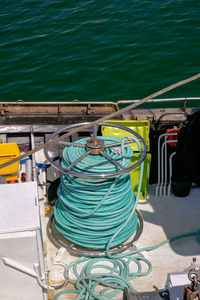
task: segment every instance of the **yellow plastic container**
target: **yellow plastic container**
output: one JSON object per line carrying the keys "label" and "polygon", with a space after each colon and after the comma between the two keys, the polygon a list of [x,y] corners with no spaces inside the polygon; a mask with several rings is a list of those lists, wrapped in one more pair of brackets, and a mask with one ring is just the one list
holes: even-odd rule
{"label": "yellow plastic container", "polygon": [[[127,127],[135,131],[142,136],[147,146],[147,151],[151,150],[150,149],[149,130],[150,132],[150,122],[148,121],[138,121],[134,120],[128,121],[123,120],[115,121],[111,120],[109,121],[105,121],[108,122]],[[143,176],[140,194],[139,198],[142,199],[146,199],[147,197],[147,191],[149,179],[150,169],[151,158],[151,154],[147,153],[147,154],[144,160],[144,167]],[[122,138],[133,135],[126,131],[116,127],[102,126],[101,128],[103,137],[104,136],[112,136]],[[132,187],[135,194],[137,194],[138,187],[139,181],[140,170],[140,166],[138,166],[138,167],[131,171],[130,174],[132,182]],[[134,151],[133,156],[131,160],[130,166],[140,159],[140,155],[138,147],[136,143],[130,143],[129,145],[133,150]]]}
{"label": "yellow plastic container", "polygon": [[[19,156],[20,154],[19,147],[18,149],[17,143],[4,143],[0,144],[0,164],[6,163],[7,162]],[[18,180],[18,174],[19,162],[17,162],[2,169],[0,169],[0,175],[9,175],[11,176],[6,176],[6,180],[9,181]],[[12,175],[9,174],[14,174]]]}
{"label": "yellow plastic container", "polygon": [[[149,154],[148,152],[144,160],[144,166],[143,175],[140,193],[139,199],[143,199],[144,200],[147,198],[148,186],[150,170],[151,156],[150,152]],[[131,171],[130,170],[130,175],[132,183],[132,188],[136,196],[137,193],[139,181],[140,171],[140,167],[142,166],[139,166]],[[131,160],[130,166],[137,162],[138,161],[140,157],[140,153],[136,152],[135,151]]]}
{"label": "yellow plastic container", "polygon": [[[150,149],[150,142],[149,137],[150,127],[150,123],[148,120],[142,121],[133,120],[129,121],[124,120],[113,120],[107,121],[109,120],[105,121],[111,123],[118,125],[121,125],[133,130],[139,134],[141,136],[142,136],[147,146],[147,151],[151,150]],[[103,126],[101,127],[102,135],[107,136],[113,136],[117,137],[122,138],[129,136],[133,136],[132,134],[128,132],[116,127]],[[139,151],[138,147],[136,143],[132,143],[134,144],[130,144],[131,148],[135,151]]]}

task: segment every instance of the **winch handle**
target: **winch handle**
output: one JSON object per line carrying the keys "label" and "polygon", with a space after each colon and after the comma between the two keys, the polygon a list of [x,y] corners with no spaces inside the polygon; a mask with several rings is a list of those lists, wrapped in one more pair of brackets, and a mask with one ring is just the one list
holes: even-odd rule
{"label": "winch handle", "polygon": [[[122,168],[116,172],[101,174],[92,174],[76,172],[70,169],[85,157],[90,154],[90,151],[93,151],[95,147],[92,150],[83,144],[67,142],[61,142],[68,146],[85,147],[87,151],[74,162],[66,168],[64,168],[56,163],[50,156],[46,147],[44,150],[44,153],[46,158],[52,166],[63,173],[66,173],[72,176],[80,177],[85,178],[108,178],[113,177],[129,172],[137,167],[141,164],[145,157],[147,152],[147,148],[146,144],[144,140],[138,133],[131,129],[118,124],[105,122],[97,124],[100,126],[105,126],[117,128],[121,129],[134,136],[142,145],[142,153],[138,161],[132,165],[126,168]],[[74,128],[82,126],[91,123],[80,123],[66,126],[58,130],[48,137],[47,143],[56,137],[55,136],[65,131],[69,131],[74,129]],[[100,155],[104,156],[114,164],[120,166],[118,162],[113,160],[110,156],[109,158],[104,151],[105,148],[112,147],[120,146],[120,143],[116,143],[110,144],[103,145],[101,149],[98,150]],[[95,138],[97,129],[93,128],[94,133],[93,135]],[[125,143],[134,143],[134,141],[132,140]]]}

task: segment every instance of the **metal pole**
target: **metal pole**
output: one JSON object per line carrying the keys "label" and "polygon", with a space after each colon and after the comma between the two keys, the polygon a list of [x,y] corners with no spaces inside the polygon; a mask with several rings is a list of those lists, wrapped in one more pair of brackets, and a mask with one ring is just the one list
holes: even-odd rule
{"label": "metal pole", "polygon": [[[37,175],[36,164],[35,159],[35,155],[33,152],[32,157],[32,165],[33,177],[33,181],[37,181]],[[31,150],[35,149],[35,144],[34,137],[33,126],[30,126],[30,130],[31,142]]]}

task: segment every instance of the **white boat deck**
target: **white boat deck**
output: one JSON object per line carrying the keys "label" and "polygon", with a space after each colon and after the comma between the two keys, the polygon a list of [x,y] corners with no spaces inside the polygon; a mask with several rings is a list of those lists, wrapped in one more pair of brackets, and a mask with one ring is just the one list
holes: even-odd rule
{"label": "white boat deck", "polygon": [[[155,187],[150,185],[148,199],[144,202],[140,201],[138,208],[142,214],[144,219],[144,230],[138,242],[142,247],[151,246],[155,245],[166,239],[168,239],[176,235],[196,231],[200,228],[199,216],[200,208],[200,189],[194,186],[187,197],[182,198],[173,196],[155,199]],[[155,287],[159,289],[164,288],[167,277],[167,273],[177,272],[181,272],[191,265],[193,256],[197,257],[198,262],[200,262],[200,244],[196,241],[195,237],[189,237],[180,239],[167,244],[153,251],[146,253],[146,257],[151,261],[153,268],[152,273],[143,278],[137,278],[133,284],[136,290],[145,291],[155,290]]]}
{"label": "white boat deck", "polygon": [[[159,198],[155,198],[155,186],[149,186],[147,200],[140,200],[137,208],[141,213],[144,219],[144,226],[143,231],[139,239],[135,244],[137,248],[153,246],[176,235],[196,231],[200,228],[200,187],[193,186],[188,196],[183,198],[174,196]],[[164,289],[168,273],[184,271],[191,264],[193,256],[197,258],[197,262],[200,262],[200,245],[193,236],[177,240],[150,252],[143,252],[143,255],[152,262],[153,270],[147,277],[139,277],[131,282],[135,290],[140,291],[153,291],[156,289]],[[52,262],[55,257],[58,250],[49,240],[46,234],[46,225],[48,221],[49,213],[44,213],[44,207],[46,200],[44,193],[45,189],[39,187],[39,193],[41,208],[41,213],[43,226],[44,248],[47,269],[51,266]],[[54,272],[49,272],[49,284],[60,284],[62,281],[62,268],[54,267]],[[78,258],[70,255],[67,251],[62,260],[67,264],[69,264]],[[75,294],[65,294],[59,297],[59,300],[75,298]],[[51,300],[58,291],[49,291],[49,299]],[[67,284],[66,289],[74,288],[71,284]],[[70,278],[75,279],[74,273],[70,272]],[[40,180],[44,181],[43,175],[41,173]]]}

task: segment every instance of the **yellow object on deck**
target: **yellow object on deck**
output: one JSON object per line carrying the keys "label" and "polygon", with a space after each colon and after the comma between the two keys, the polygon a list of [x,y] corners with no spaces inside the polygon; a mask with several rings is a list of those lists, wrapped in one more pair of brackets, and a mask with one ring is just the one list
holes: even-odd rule
{"label": "yellow object on deck", "polygon": [[[113,123],[117,125],[121,125],[135,131],[142,136],[147,146],[147,151],[151,150],[150,149],[150,141],[149,137],[150,127],[150,122],[147,120],[141,121],[133,120],[129,121],[123,120],[110,120],[105,122]],[[142,199],[146,199],[147,197],[147,192],[150,172],[151,154],[149,153],[148,152],[144,160],[144,167],[143,176],[140,194],[139,198]],[[102,126],[101,128],[103,137],[104,136],[112,136],[122,138],[129,136],[133,136],[132,134],[122,129],[116,127]],[[139,181],[140,170],[140,166],[138,166],[138,167],[131,171],[130,174],[132,182],[132,187],[135,194],[137,193]],[[133,156],[131,160],[130,166],[134,164],[135,162],[139,160],[140,156],[139,149],[136,143],[131,143],[128,145],[132,148],[133,152]]]}
{"label": "yellow object on deck", "polygon": [[[17,143],[3,143],[1,144],[0,145],[0,164],[6,163],[7,162],[19,156],[20,154],[20,152]],[[6,177],[6,181],[9,181],[18,180],[18,174],[19,162],[16,162],[2,169],[0,169],[0,175],[2,175]],[[11,176],[8,176],[9,175]]]}
{"label": "yellow object on deck", "polygon": [[[107,122],[112,123],[117,125],[121,125],[130,129],[136,132],[143,137],[147,147],[147,151],[149,152],[150,148],[150,141],[149,137],[150,127],[150,123],[148,120],[144,120],[140,121],[134,120],[129,121],[123,120],[108,120],[104,122]],[[130,133],[129,133],[126,131],[119,128],[115,127],[102,126],[102,135],[105,136],[112,136],[122,138],[129,136],[134,136]],[[132,143],[134,144],[129,144],[133,150],[134,151],[139,151],[139,149],[136,143]]]}

